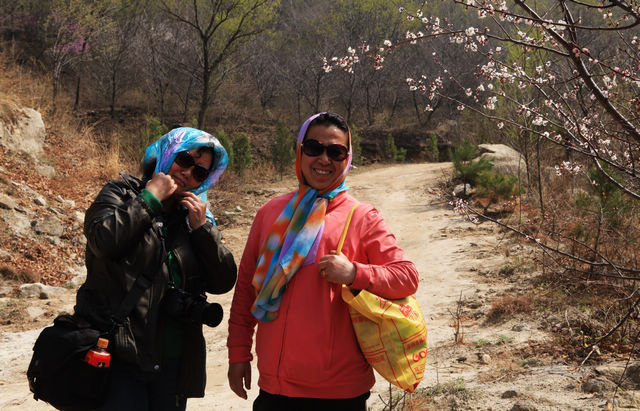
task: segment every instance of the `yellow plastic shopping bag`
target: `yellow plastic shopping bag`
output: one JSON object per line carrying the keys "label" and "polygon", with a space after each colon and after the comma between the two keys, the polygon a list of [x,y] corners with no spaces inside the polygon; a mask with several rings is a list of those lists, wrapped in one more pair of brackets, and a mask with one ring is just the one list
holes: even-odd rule
{"label": "yellow plastic shopping bag", "polygon": [[415,297],[411,296],[397,300],[388,300],[362,289],[356,296],[348,287],[343,286],[342,297],[345,302],[350,305],[350,314],[353,327],[362,351],[367,360],[376,371],[391,383],[409,392],[413,392],[424,376],[427,352],[427,331],[424,319]]}
{"label": "yellow plastic shopping bag", "polygon": [[[352,290],[343,284],[342,293],[342,298],[348,305],[352,323],[360,347],[370,365],[389,382],[409,392],[413,392],[424,376],[427,352],[427,333],[426,324],[419,306],[414,296],[392,300],[386,299],[364,290]],[[340,254],[352,215],[358,203],[351,210],[346,220],[344,229],[337,248],[337,254]]]}

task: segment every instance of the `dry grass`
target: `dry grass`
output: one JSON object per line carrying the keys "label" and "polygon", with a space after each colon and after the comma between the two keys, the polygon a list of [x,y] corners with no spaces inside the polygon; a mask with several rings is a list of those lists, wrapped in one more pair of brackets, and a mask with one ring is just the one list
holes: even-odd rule
{"label": "dry grass", "polygon": [[0,279],[19,282],[20,283],[33,283],[41,281],[41,275],[33,270],[26,268],[21,269],[13,267],[4,264],[0,266]]}
{"label": "dry grass", "polygon": [[6,95],[4,93],[0,93],[0,120],[6,126],[4,127],[8,126],[10,130],[24,117],[24,113],[16,103]]}
{"label": "dry grass", "polygon": [[[9,51],[0,54],[0,86],[0,90],[2,90],[6,98],[15,102],[22,106],[32,108],[38,111],[43,112],[47,111],[50,105],[51,90],[50,85],[42,75],[34,72],[16,63]],[[10,48],[3,48],[4,50],[10,50]]]}
{"label": "dry grass", "polygon": [[527,295],[523,295],[519,296],[507,296],[499,299],[493,302],[487,314],[486,321],[489,323],[493,323],[498,322],[508,317],[518,313],[531,313],[533,310],[533,301],[531,297]]}

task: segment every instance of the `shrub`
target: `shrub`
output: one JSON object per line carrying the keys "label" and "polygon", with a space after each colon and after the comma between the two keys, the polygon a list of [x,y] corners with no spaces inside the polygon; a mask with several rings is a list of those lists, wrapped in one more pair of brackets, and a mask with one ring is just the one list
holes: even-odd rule
{"label": "shrub", "polygon": [[487,314],[486,322],[491,323],[495,323],[501,321],[507,317],[511,317],[515,314],[520,313],[531,313],[533,310],[533,301],[531,297],[526,295],[519,296],[510,296],[504,297],[493,302]]}
{"label": "shrub", "polygon": [[437,137],[435,134],[431,134],[428,136],[427,147],[427,160],[435,162],[439,161],[439,151]]}
{"label": "shrub", "polygon": [[457,177],[461,179],[463,183],[468,183],[474,186],[477,185],[477,182],[479,174],[484,171],[488,171],[493,168],[493,164],[488,160],[484,158],[479,159],[474,161],[466,161],[454,162],[454,167]]}
{"label": "shrub", "polygon": [[145,148],[157,140],[164,135],[169,131],[167,127],[157,117],[151,116],[145,116],[145,127],[143,130],[140,142],[140,149],[143,157]]}
{"label": "shrub", "polygon": [[272,161],[282,180],[282,178],[285,170],[293,164],[295,157],[294,142],[291,137],[291,133],[283,123],[279,122],[277,129],[276,139],[272,142],[271,149]]}
{"label": "shrub", "polygon": [[515,176],[509,176],[498,173],[491,170],[481,170],[476,177],[475,181],[477,188],[476,194],[481,197],[488,198],[491,203],[497,202],[501,200],[511,200],[517,192],[518,180]]}
{"label": "shrub", "polygon": [[[588,212],[603,216],[606,221],[613,227],[618,227],[621,223],[624,216],[629,215],[631,208],[629,202],[625,201],[624,195],[620,188],[608,179],[597,169],[593,169],[589,171],[589,179],[592,181],[590,193],[579,193],[575,201],[578,208],[584,212]],[[613,177],[615,181],[624,185],[624,180],[618,175],[610,170],[605,165],[604,169],[606,173]]]}
{"label": "shrub", "polygon": [[449,151],[449,156],[452,162],[466,162],[470,161],[475,158],[479,154],[479,150],[476,146],[472,144],[467,140],[465,140],[462,145],[456,147],[453,152]]}
{"label": "shrub", "polygon": [[395,144],[394,137],[390,134],[388,134],[386,140],[385,138],[385,143],[384,147],[385,155],[388,160],[392,161],[403,162],[406,158],[406,149],[402,148],[398,148]]}
{"label": "shrub", "polygon": [[456,177],[466,184],[476,185],[476,181],[480,172],[493,169],[493,165],[490,161],[484,158],[473,160],[479,152],[478,148],[467,141],[466,141],[461,145],[456,147],[453,152],[449,151],[449,155],[453,163]]}
{"label": "shrub", "polygon": [[250,167],[253,163],[251,152],[251,146],[250,141],[244,132],[239,134],[234,137],[232,145],[234,156],[234,168],[240,175],[244,174],[244,171]]}
{"label": "shrub", "polygon": [[229,137],[223,129],[216,129],[215,136],[223,147],[224,147],[227,152],[228,158],[228,162],[227,169],[231,170],[234,166],[234,155],[233,146]]}

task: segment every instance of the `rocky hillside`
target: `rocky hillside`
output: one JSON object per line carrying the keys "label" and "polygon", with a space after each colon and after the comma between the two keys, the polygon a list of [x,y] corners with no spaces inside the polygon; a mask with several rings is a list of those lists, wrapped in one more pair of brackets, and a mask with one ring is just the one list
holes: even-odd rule
{"label": "rocky hillside", "polygon": [[[51,292],[50,287],[62,286],[83,273],[84,239],[82,232],[84,211],[99,188],[100,182],[89,177],[96,173],[86,173],[90,165],[83,162],[84,155],[80,145],[71,143],[64,138],[46,130],[39,112],[5,102],[0,109],[0,296],[16,295],[26,293],[39,295]],[[41,283],[41,286],[29,286],[21,290],[23,283]]]}

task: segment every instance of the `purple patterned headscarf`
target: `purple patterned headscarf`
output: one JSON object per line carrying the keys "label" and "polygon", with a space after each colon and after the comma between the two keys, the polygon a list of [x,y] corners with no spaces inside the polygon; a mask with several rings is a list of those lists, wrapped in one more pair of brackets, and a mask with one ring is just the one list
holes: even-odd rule
{"label": "purple patterned headscarf", "polygon": [[[228,162],[228,156],[226,150],[214,136],[201,130],[187,127],[182,127],[174,129],[146,148],[143,164],[146,170],[155,161],[155,173],[168,173],[177,153],[201,147],[209,147],[213,149],[215,154],[209,174],[206,180],[201,183],[198,187],[189,191],[195,194],[207,205],[207,192],[217,181],[226,169]],[[207,207],[206,213],[208,218],[215,224],[214,217]]]}

